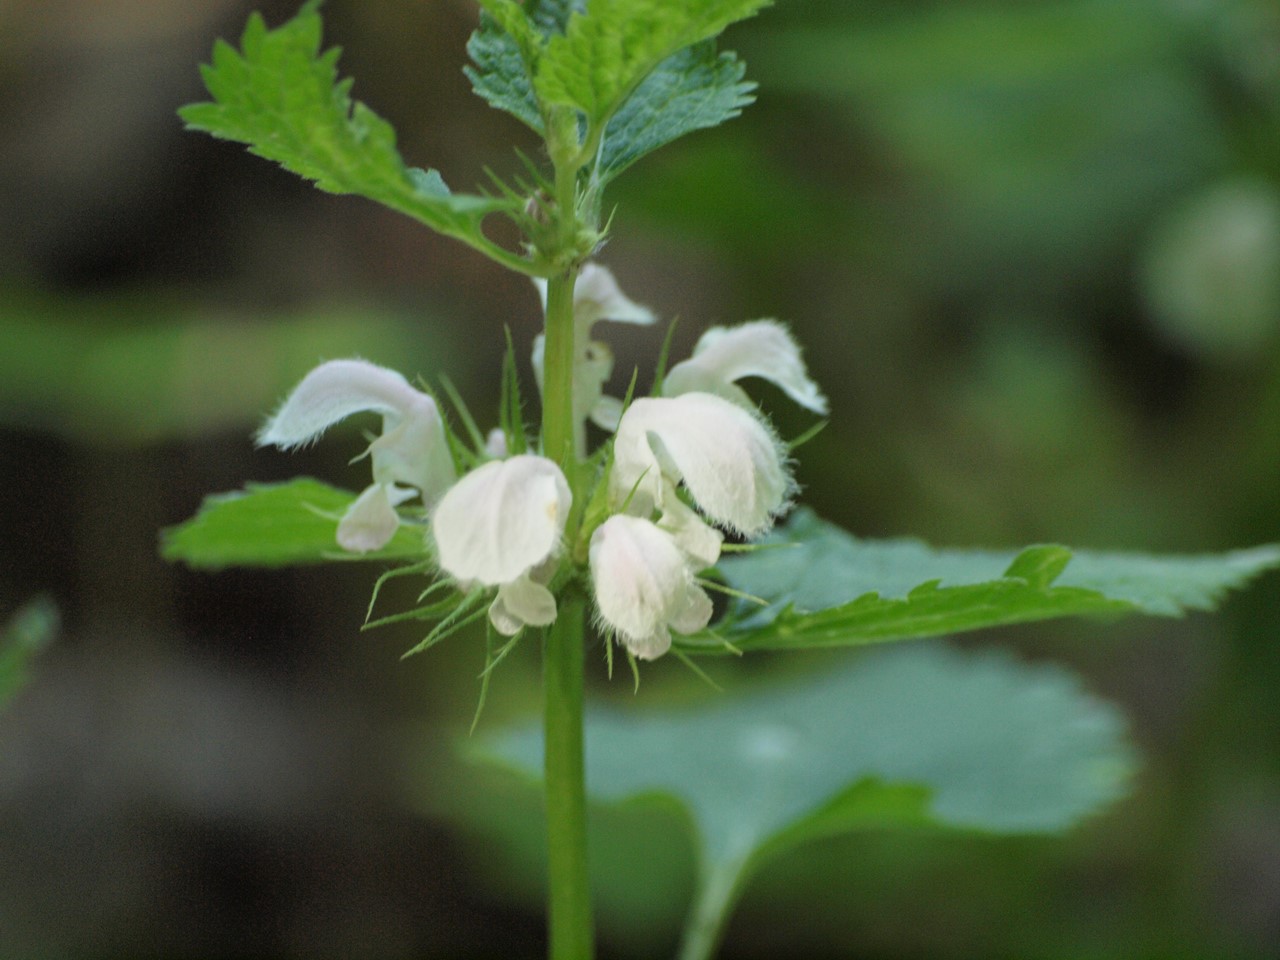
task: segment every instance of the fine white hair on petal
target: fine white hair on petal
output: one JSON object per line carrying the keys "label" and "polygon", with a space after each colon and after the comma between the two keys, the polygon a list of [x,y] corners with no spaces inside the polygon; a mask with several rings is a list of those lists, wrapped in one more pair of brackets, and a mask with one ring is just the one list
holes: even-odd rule
{"label": "fine white hair on petal", "polygon": [[317,438],[330,426],[355,413],[367,411],[377,412],[391,417],[436,414],[434,400],[412,387],[398,372],[358,359],[327,361],[309,372],[259,432],[256,439],[259,446],[272,445],[287,449],[303,445]]}
{"label": "fine white hair on petal", "polygon": [[734,382],[745,377],[760,377],[773,383],[800,405],[819,414],[828,413],[827,400],[817,385],[809,376],[798,345],[785,326],[773,320],[758,320],[731,327],[715,327],[706,331],[695,346],[690,358],[674,365],[663,380],[663,395],[674,396],[695,391],[714,393],[750,406],[750,400]]}
{"label": "fine white hair on petal", "polygon": [[432,528],[441,568],[458,580],[492,586],[510,583],[546,560],[559,547],[571,501],[570,489],[558,465],[545,457],[523,454],[503,460],[487,462],[466,475],[441,498],[433,513]]}
{"label": "fine white hair on petal", "polygon": [[780,442],[758,416],[716,395],[694,392],[671,398],[645,398],[634,401],[623,415],[615,435],[613,464],[609,481],[610,501],[618,508],[631,497],[630,512],[641,515],[664,507],[665,481],[683,482],[697,508],[715,523],[749,537],[764,533],[786,506],[792,483]]}
{"label": "fine white hair on petal", "polygon": [[589,561],[599,618],[637,658],[655,660],[671,647],[671,629],[688,634],[707,626],[713,610],[709,597],[694,581],[684,554],[671,536],[646,519],[619,514],[609,518],[593,533],[589,549]]}

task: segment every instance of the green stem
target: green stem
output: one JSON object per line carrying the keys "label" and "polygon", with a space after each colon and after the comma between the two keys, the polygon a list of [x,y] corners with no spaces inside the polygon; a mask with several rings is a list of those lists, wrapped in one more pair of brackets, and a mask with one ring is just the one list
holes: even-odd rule
{"label": "green stem", "polygon": [[[548,829],[549,939],[548,950],[551,960],[590,960],[594,955],[594,934],[587,868],[585,778],[583,734],[585,597],[578,585],[571,583],[559,597],[556,621],[546,630],[544,648],[544,714],[546,805]],[[544,363],[542,436],[543,454],[561,466],[572,492],[574,505],[565,531],[567,543],[575,542],[583,495],[575,433],[574,394],[575,343],[574,290],[578,268],[570,259],[570,264],[548,279]],[[557,239],[560,253],[571,255],[578,230],[576,203],[576,167],[562,161],[563,150],[553,137],[548,143],[556,170],[556,208],[559,219]],[[576,131],[576,118],[571,125],[559,123],[555,130]]]}
{"label": "green stem", "polygon": [[548,825],[549,903],[549,957],[553,960],[590,960],[594,955],[594,935],[587,867],[583,732],[583,680],[585,599],[577,586],[572,586],[560,596],[557,619],[546,632],[544,648],[544,705],[546,804]]}
{"label": "green stem", "polygon": [[744,858],[709,866],[701,879],[695,901],[685,925],[677,960],[710,960],[719,946],[737,894],[746,862]]}
{"label": "green stem", "polygon": [[576,473],[577,457],[575,442],[573,391],[573,376],[576,357],[573,309],[574,288],[577,272],[575,268],[548,280],[544,359],[543,410],[543,454],[561,466],[576,497],[578,493]]}

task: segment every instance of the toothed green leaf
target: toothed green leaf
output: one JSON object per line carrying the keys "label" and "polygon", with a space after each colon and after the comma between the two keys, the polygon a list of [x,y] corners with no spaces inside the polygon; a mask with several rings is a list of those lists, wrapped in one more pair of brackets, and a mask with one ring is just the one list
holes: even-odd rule
{"label": "toothed green leaf", "polygon": [[685,48],[715,37],[733,22],[751,17],[770,0],[588,0],[585,13],[574,13],[562,34],[551,37],[538,63],[533,85],[543,103],[569,106],[583,112],[590,126],[603,123],[660,63]]}
{"label": "toothed green leaf", "polygon": [[1176,617],[1188,610],[1211,610],[1229,590],[1280,564],[1280,547],[1272,545],[1214,555],[1166,556],[1069,550],[1059,546],[1034,546],[1017,553],[1008,551],[935,549],[915,540],[861,541],[803,509],[788,524],[769,538],[768,548],[724,559],[719,568],[733,587],[771,602],[767,611],[736,603],[727,619],[711,631],[685,640],[687,650],[724,650],[724,640],[741,649],[773,649],[856,645],[955,633],[974,629],[1067,616],[1141,614]]}
{"label": "toothed green leaf", "polygon": [[351,80],[339,80],[336,68],[339,50],[320,51],[322,20],[313,1],[282,26],[270,30],[258,13],[250,17],[238,50],[221,40],[215,44],[211,65],[203,67],[203,78],[214,101],[189,105],[179,110],[188,127],[249,145],[251,152],[274,161],[331,193],[362,195],[408,215],[443,234],[457,238],[508,264],[516,258],[494,247],[481,233],[481,222],[488,213],[515,209],[510,199],[451,193],[437,172],[407,167],[396,147],[396,135],[391,125],[363,104],[350,99]]}
{"label": "toothed green leaf", "polygon": [[714,127],[739,115],[742,109],[753,101],[754,84],[743,81],[745,67],[732,52],[717,54],[714,41],[707,41],[676,53],[660,63],[624,103],[608,123],[602,146],[599,173],[602,180],[612,179],[641,157],[690,132]]}

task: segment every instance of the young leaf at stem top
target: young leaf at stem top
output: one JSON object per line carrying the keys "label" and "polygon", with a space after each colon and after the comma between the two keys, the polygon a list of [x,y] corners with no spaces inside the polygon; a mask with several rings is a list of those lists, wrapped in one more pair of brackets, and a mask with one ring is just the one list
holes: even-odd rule
{"label": "young leaf at stem top", "polygon": [[661,62],[680,50],[718,35],[731,23],[752,16],[770,0],[589,0],[585,14],[571,15],[563,35],[551,37],[537,65],[534,87],[543,105],[566,105],[582,112],[590,129],[602,127],[630,94]]}

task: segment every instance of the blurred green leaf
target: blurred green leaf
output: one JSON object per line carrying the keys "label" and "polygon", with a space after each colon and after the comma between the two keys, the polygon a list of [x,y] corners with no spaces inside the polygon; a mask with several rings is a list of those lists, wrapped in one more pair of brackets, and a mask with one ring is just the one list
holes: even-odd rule
{"label": "blurred green leaf", "polygon": [[894,11],[851,12],[823,25],[797,16],[785,27],[776,18],[740,41],[746,56],[773,95],[812,97],[820,110],[891,165],[899,191],[897,224],[886,223],[885,250],[911,249],[906,268],[918,284],[986,282],[1008,297],[1011,290],[1043,298],[1047,284],[1075,291],[1079,275],[1108,271],[1131,256],[1131,238],[1167,200],[1229,164],[1228,139],[1209,85],[1187,52],[1187,21],[1169,5],[1099,0],[1065,0],[1046,4],[937,4]]}
{"label": "blurred green leaf", "polygon": [[51,600],[45,597],[37,597],[22,607],[13,615],[0,633],[0,706],[4,705],[27,681],[31,662],[37,654],[50,644],[58,629],[59,617],[57,609]]}
{"label": "blurred green leaf", "polygon": [[1073,551],[1057,546],[1034,546],[1020,552],[936,549],[914,540],[861,541],[803,508],[759,550],[722,560],[720,570],[734,588],[769,601],[768,610],[737,602],[725,622],[683,642],[691,652],[725,651],[724,640],[741,649],[784,649],[824,646],[849,646],[954,633],[966,630],[1075,615],[1139,613],[1177,617],[1187,610],[1211,610],[1227,591],[1280,564],[1280,546],[1266,546],[1215,555],[1171,556]]}
{"label": "blurred green leaf", "polygon": [[[877,653],[788,689],[767,688],[734,700],[721,699],[696,709],[668,713],[589,711],[586,734],[588,792],[597,800],[618,801],[641,795],[669,795],[684,805],[696,827],[701,855],[703,892],[728,885],[718,909],[728,909],[743,878],[767,858],[796,843],[837,830],[905,824],[935,825],[1000,833],[1049,832],[1063,830],[1123,795],[1133,762],[1117,712],[1083,692],[1074,678],[1055,666],[1027,666],[998,653],[964,654],[940,646],[917,645]],[[537,727],[526,727],[485,740],[479,752],[534,777],[541,772],[542,738]]]}
{"label": "blurred green leaf", "polygon": [[13,289],[0,289],[5,305],[0,324],[0,423],[18,428],[49,430],[82,442],[101,444],[148,442],[231,428],[247,432],[318,359],[359,354],[374,361],[405,363],[405,359],[426,357],[420,327],[398,316],[369,309],[311,308],[304,314],[252,318],[146,295],[105,298],[51,297]]}
{"label": "blurred green leaf", "polygon": [[244,491],[208,496],[194,518],[162,532],[161,552],[165,559],[184,562],[193,568],[214,570],[232,566],[272,567],[317,563],[329,560],[377,560],[421,558],[426,550],[422,533],[411,525],[402,525],[388,545],[379,550],[363,554],[343,552],[335,541],[338,519],[357,496],[310,478],[298,478],[283,484],[249,484]]}
{"label": "blurred green leaf", "polygon": [[188,105],[179,112],[190,128],[249,145],[250,151],[310,180],[327,193],[363,195],[411,217],[445,235],[458,239],[514,269],[527,270],[527,263],[496,246],[481,232],[481,222],[488,213],[517,209],[518,200],[451,193],[437,171],[406,167],[397,149],[395,131],[388,122],[348,95],[352,80],[337,80],[337,48],[320,54],[322,24],[315,0],[304,5],[295,17],[276,29],[268,29],[260,14],[252,14],[245,28],[239,52],[221,40],[214,46],[212,62],[201,71],[213,102]]}

